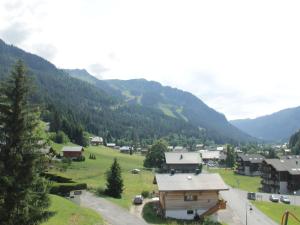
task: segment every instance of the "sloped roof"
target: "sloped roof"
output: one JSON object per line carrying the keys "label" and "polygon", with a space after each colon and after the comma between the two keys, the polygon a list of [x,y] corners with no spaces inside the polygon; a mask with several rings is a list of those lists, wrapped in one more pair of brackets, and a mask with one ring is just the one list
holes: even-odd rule
{"label": "sloped roof", "polygon": [[82,146],[65,146],[62,148],[62,152],[80,152],[84,150]]}
{"label": "sloped roof", "polygon": [[264,161],[268,164],[272,166],[273,168],[279,172],[283,172],[286,171],[290,173],[292,175],[300,175],[300,160],[295,158],[291,158],[293,159],[265,159]]}
{"label": "sloped roof", "polygon": [[203,150],[198,151],[201,153],[202,157],[202,159],[219,159],[220,157],[220,151],[215,151]]}
{"label": "sloped roof", "polygon": [[238,156],[239,157],[244,161],[248,161],[252,163],[261,163],[265,158],[265,157],[259,154],[249,154],[239,153]]}
{"label": "sloped roof", "polygon": [[199,153],[195,152],[180,152],[182,153],[176,152],[166,152],[165,154],[166,164],[198,164],[202,163],[202,160]]}
{"label": "sloped roof", "polygon": [[201,191],[208,190],[206,191],[213,190],[228,190],[228,186],[226,185],[222,179],[219,174],[201,174],[195,175],[197,174],[189,173],[184,174],[180,173],[182,174],[173,174],[175,175],[167,174],[156,174],[156,179],[159,191]]}

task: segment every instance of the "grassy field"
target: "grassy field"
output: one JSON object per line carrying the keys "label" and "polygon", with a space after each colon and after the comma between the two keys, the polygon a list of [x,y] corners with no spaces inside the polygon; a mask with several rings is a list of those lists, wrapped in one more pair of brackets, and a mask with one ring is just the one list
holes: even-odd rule
{"label": "grassy field", "polygon": [[92,210],[84,208],[81,207],[68,200],[58,196],[52,195],[50,195],[51,205],[49,209],[50,211],[54,213],[54,215],[46,222],[42,223],[42,225],[103,225],[104,223],[102,219],[99,214],[98,214]]}
{"label": "grassy field", "polygon": [[261,178],[259,177],[254,177],[238,175],[234,174],[233,170],[219,169],[209,169],[209,172],[214,173],[219,173],[225,182],[227,184],[234,188],[238,188],[249,192],[257,192],[259,188],[262,185],[260,184]]}
{"label": "grassy field", "polygon": [[[281,220],[282,216],[286,210],[290,211],[292,213],[300,219],[300,208],[298,205],[297,207],[280,203],[264,202],[256,201],[251,202],[260,210],[268,216],[279,224],[281,223]],[[299,225],[300,223],[295,220],[290,216],[289,219],[288,225]]]}
{"label": "grassy field", "polygon": [[[105,174],[110,167],[112,163],[114,158],[117,158],[121,166],[122,171],[122,175],[125,187],[123,195],[121,199],[108,198],[111,200],[125,208],[129,208],[131,204],[132,199],[135,195],[140,194],[143,190],[152,191],[156,189],[156,186],[152,184],[154,175],[151,171],[143,170],[143,163],[144,157],[137,155],[131,155],[119,153],[119,151],[111,149],[102,146],[100,147],[92,147],[86,148],[84,153],[86,160],[83,162],[72,162],[72,163],[67,170],[63,172],[57,169],[53,169],[48,172],[53,173],[70,178],[77,182],[82,182],[87,183],[89,188],[95,189],[99,188],[105,188],[106,181]],[[130,171],[135,168],[141,169],[141,174],[132,174]],[[92,153],[96,156],[96,160],[89,159],[89,154]],[[53,147],[57,150],[63,146],[61,145],[56,145]]]}

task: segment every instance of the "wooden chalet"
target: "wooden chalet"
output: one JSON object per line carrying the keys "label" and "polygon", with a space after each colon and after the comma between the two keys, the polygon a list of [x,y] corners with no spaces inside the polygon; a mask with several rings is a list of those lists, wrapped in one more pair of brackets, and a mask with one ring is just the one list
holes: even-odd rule
{"label": "wooden chalet", "polygon": [[263,192],[273,193],[286,194],[294,194],[295,191],[300,196],[300,156],[297,157],[291,158],[288,157],[279,159],[267,159],[263,160],[262,167],[261,172],[262,170],[262,176],[261,174],[262,179],[261,183],[263,188],[261,188]]}
{"label": "wooden chalet", "polygon": [[242,175],[253,176],[260,176],[261,174],[261,165],[265,157],[259,154],[249,154],[239,153],[236,160],[238,165],[236,172],[237,173]]}
{"label": "wooden chalet", "polygon": [[226,208],[226,202],[225,202],[219,198],[219,192],[227,190],[229,189],[222,179],[219,174],[200,174],[190,173],[184,174],[156,174],[156,182],[158,186],[159,194],[159,200],[161,211],[164,217],[169,218],[191,220],[198,216],[201,217],[209,216],[217,212],[218,210]]}
{"label": "wooden chalet", "polygon": [[84,150],[85,149],[81,146],[65,146],[65,148],[64,146],[62,150],[63,154],[63,157],[68,158],[74,159],[77,158],[81,157]]}
{"label": "wooden chalet", "polygon": [[198,169],[199,169],[200,164],[202,164],[202,160],[199,153],[195,152],[166,152],[165,155],[166,165],[166,169],[169,171],[173,170],[176,172],[180,172],[185,173],[194,172]]}

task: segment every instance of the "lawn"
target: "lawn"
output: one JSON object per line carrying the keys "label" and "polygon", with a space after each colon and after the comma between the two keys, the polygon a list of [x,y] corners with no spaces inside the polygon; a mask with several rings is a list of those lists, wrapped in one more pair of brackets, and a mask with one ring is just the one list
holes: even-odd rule
{"label": "lawn", "polygon": [[249,192],[257,192],[260,186],[261,186],[260,181],[261,183],[261,178],[259,177],[252,177],[248,176],[238,175],[233,172],[233,170],[227,169],[209,169],[208,171],[212,173],[219,173],[225,182],[227,184],[234,188],[238,188]]}
{"label": "lawn", "polygon": [[[119,151],[100,146],[101,147],[90,147],[86,148],[84,153],[86,160],[83,162],[72,162],[72,163],[67,170],[63,172],[55,168],[50,170],[49,172],[53,173],[73,179],[74,181],[82,183],[82,182],[87,183],[89,188],[95,189],[99,188],[105,188],[106,181],[105,174],[110,167],[112,163],[114,158],[117,158],[120,164],[122,171],[122,175],[124,182],[124,192],[121,199],[108,198],[109,199],[125,208],[129,208],[131,204],[132,199],[135,195],[140,194],[143,190],[147,190],[151,192],[157,188],[153,183],[154,174],[150,171],[143,169],[143,163],[144,157],[139,155],[131,155],[119,153]],[[141,169],[141,174],[132,174],[130,171],[135,168]],[[96,156],[96,160],[89,159],[89,154],[92,153]],[[56,149],[63,147],[61,145],[55,145]]]}
{"label": "lawn", "polygon": [[84,208],[81,207],[68,200],[58,196],[52,195],[50,195],[51,205],[49,209],[49,211],[53,212],[55,214],[46,222],[42,223],[42,225],[102,225],[104,224],[103,220],[98,213],[97,213],[92,210]]}
{"label": "lawn", "polygon": [[[162,218],[156,215],[156,212],[155,212],[153,203],[148,203],[144,206],[143,211],[143,217],[147,223],[151,224],[162,225],[199,225],[199,222],[191,221],[181,221],[172,219],[168,219]],[[213,223],[215,224],[209,223],[204,223],[204,225],[206,224],[209,225],[225,225],[227,224]]]}
{"label": "lawn", "polygon": [[[282,216],[286,210],[290,211],[292,213],[300,219],[300,207],[298,206],[287,205],[282,203],[263,202],[259,201],[253,201],[252,203],[260,210],[265,214],[275,221],[279,224],[281,223],[281,220]],[[288,225],[299,225],[300,223],[293,219],[291,215],[289,218]]]}

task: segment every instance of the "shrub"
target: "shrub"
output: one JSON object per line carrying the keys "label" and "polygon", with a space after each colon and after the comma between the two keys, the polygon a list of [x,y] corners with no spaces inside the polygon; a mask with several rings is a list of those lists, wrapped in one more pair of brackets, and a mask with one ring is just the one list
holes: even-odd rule
{"label": "shrub", "polygon": [[85,157],[83,156],[79,156],[81,157],[78,157],[72,160],[74,161],[81,162],[81,161],[85,161]]}
{"label": "shrub", "polygon": [[145,190],[143,192],[142,190],[141,196],[142,194],[143,198],[148,198],[150,196],[150,192]]}
{"label": "shrub", "polygon": [[55,142],[58,143],[62,144],[67,143],[71,140],[69,138],[63,131],[59,131],[56,133],[51,133],[50,135],[50,139]]}

